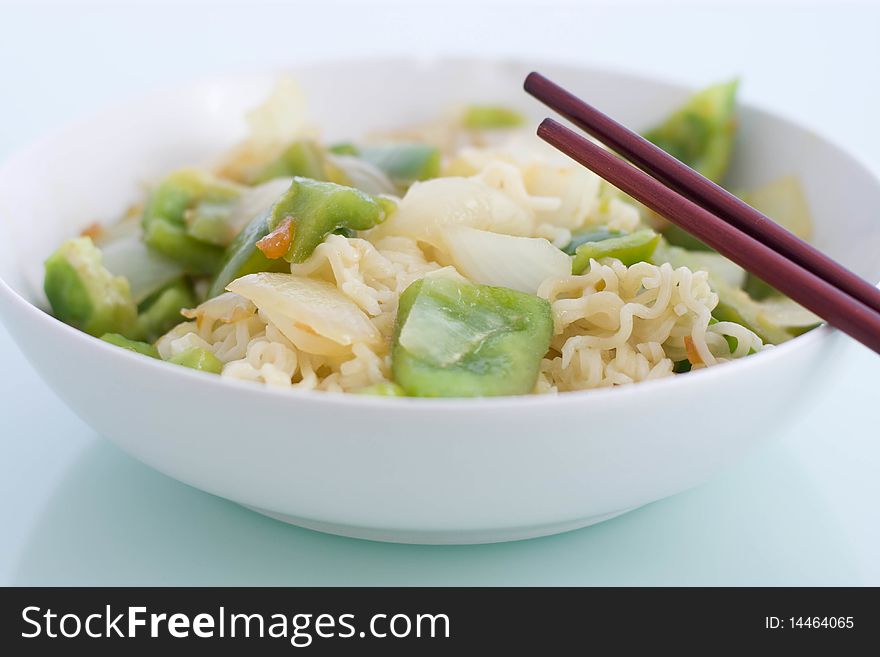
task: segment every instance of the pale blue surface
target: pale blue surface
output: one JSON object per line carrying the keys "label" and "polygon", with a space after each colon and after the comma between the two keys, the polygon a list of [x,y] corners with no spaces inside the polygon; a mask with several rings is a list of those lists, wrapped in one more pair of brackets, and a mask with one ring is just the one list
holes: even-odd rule
{"label": "pale blue surface", "polygon": [[[707,485],[594,527],[550,538],[490,546],[432,547],[389,545],[333,537],[286,526],[190,488],[141,466],[96,436],[54,397],[21,357],[5,331],[0,328],[0,520],[0,583],[54,584],[880,584],[880,430],[880,358],[853,344],[815,407],[767,446]],[[746,97],[820,129],[880,169],[880,132],[875,131],[880,99],[874,63],[880,59],[875,30],[880,14],[872,9],[688,9],[646,8],[555,9],[545,23],[534,19],[534,9],[469,9],[464,24],[449,11],[388,9],[371,18],[365,10],[265,8],[257,13],[195,4],[186,8],[66,9],[0,7],[0,81],[4,84],[0,157],[60,123],[143,88],[211,72],[271,65],[330,52],[326,40],[333,34],[333,53],[490,52],[579,60],[660,74],[698,84],[740,72]],[[352,15],[345,25],[333,24],[332,15]],[[627,33],[622,26],[625,15],[635,20]],[[205,12],[212,16],[210,26],[198,24]]]}

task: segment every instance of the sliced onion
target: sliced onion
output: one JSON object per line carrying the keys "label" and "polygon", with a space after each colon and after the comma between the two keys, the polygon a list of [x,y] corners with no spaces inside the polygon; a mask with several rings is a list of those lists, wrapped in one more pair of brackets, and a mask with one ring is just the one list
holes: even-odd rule
{"label": "sliced onion", "polygon": [[137,304],[172,281],[183,275],[184,271],[181,265],[147,247],[142,240],[140,230],[130,232],[123,237],[102,244],[103,265],[114,275],[123,276],[129,281],[133,301]]}
{"label": "sliced onion", "polygon": [[342,171],[349,180],[350,185],[367,193],[375,195],[385,194],[396,195],[398,191],[394,184],[386,174],[373,164],[355,156],[328,154],[328,160]]}
{"label": "sliced onion", "polygon": [[454,226],[446,229],[444,237],[447,252],[459,272],[476,283],[508,288],[528,293],[535,294],[542,282],[549,278],[571,275],[571,258],[545,239],[514,236],[490,232],[462,226]]}
{"label": "sliced onion", "polygon": [[324,355],[336,355],[346,351],[355,343],[362,342],[376,345],[381,339],[379,332],[357,305],[330,283],[289,274],[262,272],[245,276],[230,283],[226,289],[252,301],[263,314],[296,346],[306,352]]}
{"label": "sliced onion", "polygon": [[396,212],[387,220],[374,230],[376,235],[390,235],[407,236],[443,250],[445,243],[443,237],[445,231],[452,226],[464,226],[514,235],[531,235],[534,228],[534,216],[502,192],[478,180],[458,177],[446,177],[413,184],[401,201]]}

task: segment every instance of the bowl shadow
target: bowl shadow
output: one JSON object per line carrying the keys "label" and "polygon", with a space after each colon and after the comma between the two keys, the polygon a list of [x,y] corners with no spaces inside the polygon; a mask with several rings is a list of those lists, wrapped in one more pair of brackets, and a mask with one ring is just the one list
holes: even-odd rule
{"label": "bowl shadow", "polygon": [[529,585],[842,585],[859,583],[858,568],[834,518],[788,451],[776,442],[708,484],[603,523],[560,535],[511,543],[467,546],[423,546],[380,543],[323,534],[275,521],[161,475],[136,461],[102,439],[87,447],[60,483],[35,524],[20,557],[12,583],[18,585]]}

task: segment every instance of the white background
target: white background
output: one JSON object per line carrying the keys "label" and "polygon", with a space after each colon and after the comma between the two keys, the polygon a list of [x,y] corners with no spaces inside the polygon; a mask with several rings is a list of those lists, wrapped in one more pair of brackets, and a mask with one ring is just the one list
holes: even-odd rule
{"label": "white background", "polygon": [[[705,486],[592,528],[556,537],[496,546],[434,547],[386,545],[327,536],[279,524],[165,478],[130,460],[76,419],[37,378],[0,327],[0,583],[55,584],[880,584],[880,358],[853,344],[818,405],[759,452]],[[447,1],[441,4],[301,2],[236,4],[219,2],[55,3],[0,4],[0,159],[42,134],[110,102],[211,73],[279,67],[306,60],[393,54],[486,54],[582,62],[654,74],[696,86],[740,74],[743,99],[787,115],[831,137],[880,172],[880,12],[872,3],[812,5],[797,3],[565,3]],[[718,422],[735,422],[739,408]]]}

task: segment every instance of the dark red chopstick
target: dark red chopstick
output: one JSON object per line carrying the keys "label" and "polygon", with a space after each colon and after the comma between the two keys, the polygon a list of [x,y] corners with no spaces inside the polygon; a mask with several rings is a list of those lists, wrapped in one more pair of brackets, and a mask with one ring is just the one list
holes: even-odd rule
{"label": "dark red chopstick", "polygon": [[664,151],[540,74],[533,72],[527,76],[524,85],[526,91],[625,158],[695,203],[856,299],[880,313],[880,290],[768,218],[760,212],[681,162]]}
{"label": "dark red chopstick", "polygon": [[556,148],[588,168],[615,186],[707,244],[855,339],[880,354],[880,314],[756,239],[734,227],[662,183],[552,119],[545,119],[538,128],[538,135]]}

